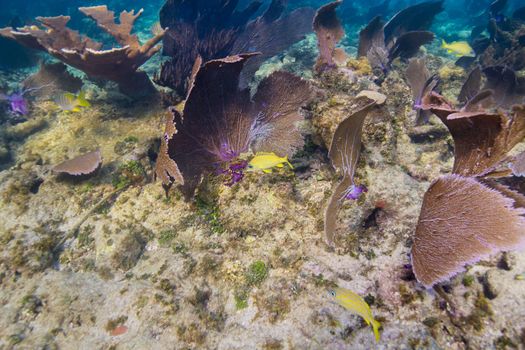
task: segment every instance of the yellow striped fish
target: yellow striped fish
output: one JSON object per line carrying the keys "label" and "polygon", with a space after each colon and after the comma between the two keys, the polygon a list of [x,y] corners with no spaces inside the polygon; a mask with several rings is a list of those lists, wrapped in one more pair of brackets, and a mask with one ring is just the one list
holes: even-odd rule
{"label": "yellow striped fish", "polygon": [[329,291],[330,296],[335,299],[336,302],[347,309],[353,313],[358,315],[362,317],[369,326],[371,324],[375,337],[377,343],[380,339],[380,335],[379,331],[380,323],[374,319],[373,315],[369,306],[363,298],[355,293],[349,290],[342,288],[336,288]]}

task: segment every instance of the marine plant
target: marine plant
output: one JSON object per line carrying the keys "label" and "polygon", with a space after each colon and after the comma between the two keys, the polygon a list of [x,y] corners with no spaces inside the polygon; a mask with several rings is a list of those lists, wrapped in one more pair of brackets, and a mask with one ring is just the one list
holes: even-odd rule
{"label": "marine plant", "polygon": [[311,29],[313,10],[309,8],[301,8],[283,16],[286,5],[284,0],[273,0],[263,14],[255,19],[251,19],[261,6],[262,1],[253,1],[243,10],[237,10],[238,0],[197,0],[167,0],[160,12],[160,23],[163,28],[169,28],[164,39],[163,54],[170,59],[163,63],[159,73],[155,76],[155,82],[160,85],[172,88],[181,96],[185,96],[190,87],[192,71],[199,68],[203,62],[249,52],[258,52],[262,54],[247,62],[240,77],[241,86],[245,87],[263,62],[304,38]]}
{"label": "marine plant", "polygon": [[191,198],[205,173],[213,173],[220,167],[224,168],[238,162],[241,154],[250,151],[274,152],[280,155],[292,155],[303,143],[303,138],[296,124],[303,119],[299,111],[300,107],[309,101],[311,90],[307,82],[287,72],[275,72],[261,82],[255,95],[251,99],[250,91],[239,87],[240,76],[245,63],[255,54],[244,54],[207,62],[197,71],[181,115],[174,107],[170,109],[171,114],[167,119],[165,131],[156,165],[156,177],[161,180],[166,191],[176,182],[181,185],[186,198]]}
{"label": "marine plant", "polygon": [[525,197],[517,189],[512,187],[512,183],[521,176],[522,156],[509,157],[508,153],[525,138],[525,106],[514,106],[510,112],[487,110],[483,105],[493,93],[483,91],[468,101],[463,108],[456,108],[435,92],[431,92],[423,98],[424,107],[439,117],[449,130],[454,140],[454,148],[455,160],[452,174],[443,176],[433,182],[424,197],[421,212],[415,234],[412,250],[412,265],[416,277],[424,286],[429,287],[446,280],[463,270],[464,265],[476,262],[500,251],[522,249],[525,245]]}
{"label": "marine plant", "polygon": [[[476,52],[476,59],[472,60],[472,63],[476,62],[484,67],[493,66],[505,66],[514,70],[520,70],[525,68],[525,20],[521,18],[518,9],[512,19],[507,17],[501,13],[493,14],[484,28],[482,27],[477,36],[473,30],[472,44]],[[489,36],[485,36],[483,29],[488,32]]]}
{"label": "marine plant", "polygon": [[108,50],[102,50],[103,44],[81,35],[77,31],[67,28],[70,16],[44,17],[37,17],[36,19],[42,27],[32,26],[17,28],[6,28],[0,29],[0,36],[14,40],[27,47],[48,53],[59,60],[86,73],[89,77],[112,81],[117,83],[121,92],[132,97],[137,97],[154,94],[156,90],[145,72],[137,70],[161,48],[157,45],[165,35],[163,29],[143,45],[139,42],[137,35],[131,34],[134,23],[143,11],[124,11],[120,14],[119,23],[115,22],[114,13],[105,6],[79,7],[81,12],[96,22],[98,26],[112,36],[122,47]]}
{"label": "marine plant", "polygon": [[60,62],[54,63],[41,63],[38,71],[27,78],[22,83],[25,89],[35,89],[33,94],[38,97],[47,98],[58,91],[74,93],[78,93],[81,89],[83,84],[82,79],[74,76],[67,71],[67,66]]}
{"label": "marine plant", "polygon": [[333,136],[329,152],[329,157],[334,168],[341,172],[343,176],[342,180],[334,189],[331,197],[325,211],[325,216],[324,233],[327,244],[332,245],[336,228],[337,216],[338,212],[345,200],[357,200],[363,192],[367,192],[366,187],[356,184],[354,180],[354,176],[361,151],[361,145],[362,129],[367,116],[376,106],[384,104],[387,96],[374,92],[368,91],[364,91],[357,96],[357,101],[360,105],[359,109],[340,123],[337,128]]}

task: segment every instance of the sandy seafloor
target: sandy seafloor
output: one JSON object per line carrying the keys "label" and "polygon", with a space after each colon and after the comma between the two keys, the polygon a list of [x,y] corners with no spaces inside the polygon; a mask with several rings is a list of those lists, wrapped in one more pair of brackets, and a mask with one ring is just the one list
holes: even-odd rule
{"label": "sandy seafloor", "polygon": [[[206,179],[195,202],[187,203],[176,189],[167,200],[160,183],[152,181],[153,164],[148,157],[162,134],[165,109],[139,103],[132,104],[90,84],[87,91],[93,106],[83,112],[70,114],[58,111],[51,102],[35,102],[30,121],[1,131],[1,147],[9,147],[15,159],[0,175],[0,349],[467,349],[525,348],[525,281],[515,278],[525,272],[525,253],[505,253],[474,265],[444,286],[456,309],[452,316],[438,295],[416,283],[408,268],[411,243],[424,193],[433,179],[452,170],[454,142],[436,117],[428,126],[414,127],[410,93],[398,66],[379,90],[388,96],[387,104],[368,119],[364,129],[363,150],[357,176],[370,190],[357,203],[348,203],[340,213],[337,249],[328,249],[323,240],[323,209],[338,178],[329,163],[325,150],[337,123],[353,111],[353,97],[363,89],[377,89],[368,77],[325,77],[314,83],[322,93],[306,110],[307,147],[292,160],[296,172],[283,170],[268,174],[249,174],[240,185],[229,188],[212,179]],[[53,249],[87,211],[114,188],[113,179],[120,164],[137,159],[148,174],[144,181],[123,191],[86,220],[75,239],[67,240],[63,250],[53,253]],[[376,318],[382,323],[381,342],[375,343],[371,329],[360,319],[332,301],[326,290],[335,283],[367,297]],[[49,171],[53,164],[99,147],[105,164],[95,177],[82,181],[65,181]],[[464,72],[441,71],[447,93],[453,96],[466,76]],[[293,70],[300,48],[263,67],[268,70],[282,67]],[[431,60],[435,68],[446,64],[443,58],[435,57]],[[305,45],[316,45],[312,37]]]}

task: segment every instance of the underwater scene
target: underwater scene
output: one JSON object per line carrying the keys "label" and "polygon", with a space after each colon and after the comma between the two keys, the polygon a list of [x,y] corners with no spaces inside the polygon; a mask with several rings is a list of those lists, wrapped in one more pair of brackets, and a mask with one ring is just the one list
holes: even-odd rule
{"label": "underwater scene", "polygon": [[0,349],[216,349],[225,350],[248,349],[525,349],[525,1],[517,0],[39,0],[0,1]]}

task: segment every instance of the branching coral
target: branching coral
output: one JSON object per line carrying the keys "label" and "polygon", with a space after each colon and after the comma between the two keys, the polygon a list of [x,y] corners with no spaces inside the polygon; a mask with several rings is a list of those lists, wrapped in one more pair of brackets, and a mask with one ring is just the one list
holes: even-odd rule
{"label": "branching coral", "polygon": [[277,54],[299,40],[303,39],[305,34],[311,30],[311,23],[313,16],[313,10],[304,8],[296,10],[286,16],[282,16],[285,6],[285,0],[273,0],[264,14],[254,20],[250,20],[260,7],[263,2],[253,1],[244,11],[236,11],[238,1],[217,0],[205,1],[181,0],[168,0],[161,9],[160,16],[161,26],[170,27],[164,39],[163,54],[171,58],[163,64],[155,80],[158,84],[172,88],[183,97],[189,88],[188,83],[194,63],[198,57],[202,57],[202,62],[248,52],[261,52],[262,54],[247,63],[241,76],[241,85],[245,87],[264,60]]}
{"label": "branching coral", "polygon": [[343,178],[340,183],[336,186],[330,199],[325,211],[325,239],[328,244],[332,246],[336,227],[337,215],[342,204],[346,199],[357,199],[359,194],[366,189],[358,187],[354,182],[354,176],[361,151],[361,138],[363,125],[370,111],[377,106],[384,104],[386,97],[378,93],[370,92],[364,92],[357,97],[359,103],[359,99],[365,103],[360,109],[344,120],[338,126],[333,137],[329,152],[329,156],[333,166],[343,174]]}
{"label": "branching coral", "polygon": [[0,36],[12,39],[27,47],[46,52],[63,62],[84,72],[90,77],[108,80],[116,82],[122,92],[132,97],[148,95],[156,92],[146,73],[136,70],[161,49],[157,44],[163,39],[164,31],[160,32],[142,46],[136,35],[130,34],[137,18],[142,14],[142,9],[137,13],[124,11],[120,14],[119,23],[115,23],[114,12],[108,10],[106,6],[97,6],[93,7],[83,7],[79,9],[82,13],[96,21],[101,28],[114,37],[121,47],[108,50],[102,50],[102,44],[81,35],[77,32],[68,28],[69,16],[47,17],[38,17],[37,21],[44,27],[40,28],[33,26],[16,29],[8,28],[0,29]]}
{"label": "branching coral", "polygon": [[173,117],[168,119],[156,169],[157,177],[163,180],[164,189],[169,189],[174,182],[180,183],[187,198],[192,196],[204,173],[211,172],[224,163],[235,162],[242,153],[249,151],[270,151],[282,155],[291,155],[293,151],[302,145],[303,139],[296,125],[302,118],[298,109],[310,99],[311,91],[308,83],[289,73],[277,71],[261,82],[256,94],[251,99],[249,90],[239,88],[240,75],[245,63],[256,54],[244,54],[207,62],[197,71],[182,114],[172,108]]}

